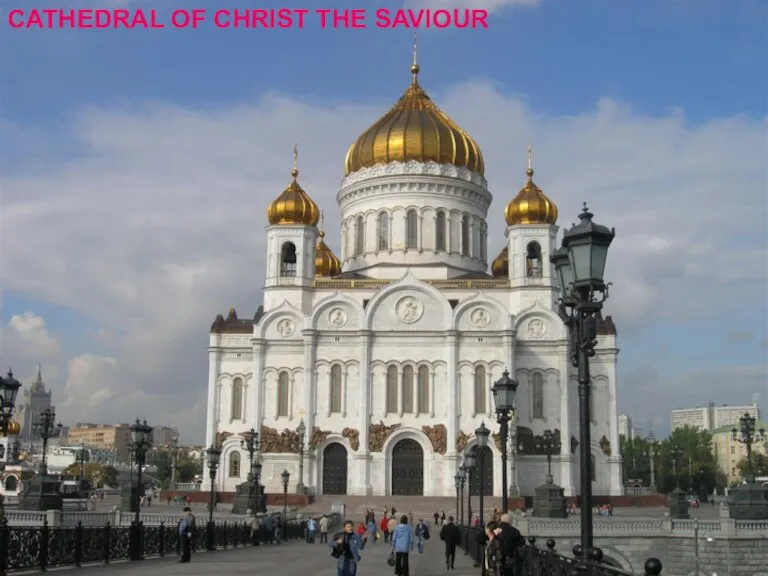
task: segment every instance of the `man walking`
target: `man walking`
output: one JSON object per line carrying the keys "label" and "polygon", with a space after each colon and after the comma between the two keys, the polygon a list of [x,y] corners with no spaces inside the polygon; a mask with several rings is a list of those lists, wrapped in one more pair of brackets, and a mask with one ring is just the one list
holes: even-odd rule
{"label": "man walking", "polygon": [[459,542],[460,536],[458,528],[454,523],[454,519],[453,516],[448,516],[447,521],[443,526],[440,533],[440,537],[445,545],[445,551],[446,569],[454,569],[456,548]]}
{"label": "man walking", "polygon": [[183,509],[185,514],[182,518],[178,527],[182,548],[182,554],[179,563],[189,563],[191,560],[191,551],[192,529],[193,526],[191,510],[188,506]]}
{"label": "man walking", "polygon": [[415,532],[417,549],[419,554],[423,554],[424,550],[425,541],[430,538],[430,532],[429,525],[423,519],[419,519],[414,532]]}
{"label": "man walking", "polygon": [[504,576],[515,576],[520,557],[519,552],[521,547],[525,545],[525,540],[518,529],[511,525],[510,515],[506,513],[501,515],[501,521],[500,525],[504,558]]}
{"label": "man walking", "polygon": [[324,515],[319,519],[320,539],[320,543],[327,543],[328,530],[329,524],[329,519]]}

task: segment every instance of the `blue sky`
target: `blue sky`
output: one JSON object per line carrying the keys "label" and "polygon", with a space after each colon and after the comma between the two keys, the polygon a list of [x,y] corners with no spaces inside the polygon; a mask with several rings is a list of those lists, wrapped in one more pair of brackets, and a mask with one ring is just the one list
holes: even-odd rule
{"label": "blue sky", "polygon": [[[0,42],[0,127],[0,169],[12,180],[7,201],[20,205],[37,193],[41,200],[67,204],[75,166],[89,166],[100,140],[89,140],[108,114],[142,115],[147,107],[168,103],[213,123],[225,110],[252,105],[271,93],[308,107],[333,110],[354,104],[386,110],[404,88],[410,59],[412,30],[322,30],[313,24],[302,30],[219,30],[209,26],[196,31],[10,30],[4,21]],[[680,117],[679,130],[694,139],[720,129],[730,138],[743,129],[759,141],[766,112],[766,8],[760,0],[719,1],[675,0],[543,0],[534,6],[507,5],[490,14],[490,30],[424,31],[418,35],[423,81],[433,95],[442,94],[464,118],[472,118],[472,102],[457,85],[483,85],[487,93],[519,104],[552,133],[584,116],[593,119],[596,131],[602,118],[596,109],[605,98],[619,103],[636,128]],[[626,322],[617,314],[625,388],[645,378],[648,365],[664,375],[655,390],[670,397],[657,414],[652,403],[636,409],[663,429],[670,408],[679,402],[747,402],[758,396],[768,402],[768,385],[764,376],[768,315],[766,302],[764,229],[732,227],[719,252],[740,251],[757,271],[735,279],[731,285],[701,293],[707,304],[677,318],[650,304],[644,322]],[[24,229],[21,236],[5,234],[3,325],[14,315],[30,312],[44,318],[47,331],[60,345],[51,380],[72,405],[78,387],[65,388],[68,359],[82,355],[120,356],[137,347],[132,327],[106,313],[82,302],[76,290],[54,289],[83,253],[57,254],[62,276],[40,277],[7,269],[19,258],[36,258],[34,251],[7,256],[37,230]],[[744,160],[750,178],[741,192],[725,193],[734,209],[765,214],[765,167],[752,157]],[[400,3],[370,2],[297,3],[295,7],[400,7]],[[722,388],[730,369],[758,366],[742,387]],[[702,391],[679,394],[677,382],[695,380],[708,372]],[[258,292],[230,294],[248,310],[256,308]],[[197,369],[204,368],[205,331],[195,335]],[[667,294],[695,300],[698,292],[678,283]],[[167,11],[183,4],[146,2],[133,5]],[[97,244],[84,219],[73,234]],[[605,199],[611,214],[620,214],[623,195]],[[231,302],[222,300],[218,309],[205,309],[203,325]],[[212,10],[237,3],[202,1],[195,5]],[[28,347],[22,365],[28,374],[36,362]],[[627,389],[622,408],[630,412],[636,395]],[[132,378],[151,378],[145,374],[116,376],[125,387]],[[113,181],[104,179],[104,195],[108,198]],[[663,197],[663,185],[650,184],[658,189],[653,203]],[[17,350],[7,343],[3,362]],[[183,413],[201,409],[192,399]],[[564,189],[570,178],[562,173],[557,181]],[[25,8],[49,4],[10,2]],[[273,187],[264,194],[264,203],[279,190]],[[649,205],[636,195],[632,201],[648,209]],[[284,2],[266,1],[263,6],[285,6]],[[113,7],[107,0],[88,4]],[[339,157],[334,178],[341,178]],[[701,156],[702,173],[709,159]],[[720,173],[727,182],[728,165]]]}

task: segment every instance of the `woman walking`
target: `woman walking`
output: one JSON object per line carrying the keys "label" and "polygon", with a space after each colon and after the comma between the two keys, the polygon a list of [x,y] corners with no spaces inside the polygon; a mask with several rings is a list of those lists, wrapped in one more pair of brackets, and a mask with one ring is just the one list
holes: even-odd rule
{"label": "woman walking", "polygon": [[396,527],[391,536],[392,544],[391,550],[395,557],[395,576],[409,576],[409,552],[413,549],[414,545],[413,533],[407,515],[402,515],[400,519],[400,524]]}
{"label": "woman walking", "polygon": [[485,549],[483,569],[484,576],[504,576],[504,554],[501,537],[501,529],[498,523],[492,521],[487,524],[485,528],[485,532],[488,539]]}

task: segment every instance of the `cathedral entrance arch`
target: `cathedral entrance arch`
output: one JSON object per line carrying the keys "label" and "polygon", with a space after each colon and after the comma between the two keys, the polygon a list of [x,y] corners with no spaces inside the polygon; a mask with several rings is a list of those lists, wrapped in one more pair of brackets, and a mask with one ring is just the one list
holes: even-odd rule
{"label": "cathedral entrance arch", "polygon": [[348,460],[347,448],[341,443],[335,442],[326,446],[323,452],[322,487],[323,494],[336,495],[347,495]]}
{"label": "cathedral entrance arch", "polygon": [[[493,496],[494,475],[493,454],[490,448],[487,446],[483,448],[482,473],[482,487],[484,496]],[[471,495],[480,496],[480,470],[476,468],[473,473]],[[476,463],[480,464],[480,456],[478,452],[479,448],[476,444],[471,449],[476,458]]]}
{"label": "cathedral entrance arch", "polygon": [[392,495],[422,496],[424,492],[424,453],[420,444],[412,439],[402,439],[395,444],[392,450]]}

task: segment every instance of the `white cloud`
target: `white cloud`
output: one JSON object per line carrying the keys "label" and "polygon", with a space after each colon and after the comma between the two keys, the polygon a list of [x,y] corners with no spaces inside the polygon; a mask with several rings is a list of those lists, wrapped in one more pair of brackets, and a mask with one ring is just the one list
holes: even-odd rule
{"label": "white cloud", "polygon": [[[255,101],[219,108],[189,109],[166,102],[132,102],[115,108],[85,108],[72,121],[71,134],[40,141],[41,134],[23,127],[1,127],[26,134],[37,155],[14,166],[15,177],[0,182],[5,192],[5,281],[7,288],[81,312],[105,327],[99,338],[109,338],[111,358],[85,357],[71,361],[66,391],[72,408],[82,396],[130,419],[138,409],[155,423],[177,417],[181,426],[198,424],[204,417],[208,328],[216,313],[235,305],[243,316],[258,307],[263,276],[265,207],[288,184],[293,140],[300,142],[301,183],[325,210],[329,242],[338,249],[338,215],[335,199],[347,146],[398,97],[395,91],[387,102],[329,104],[309,103],[274,94]],[[537,183],[559,204],[563,226],[575,220],[582,201],[588,199],[598,222],[618,227],[608,273],[615,284],[609,312],[615,313],[620,331],[639,330],[662,319],[675,322],[710,313],[715,301],[721,314],[758,303],[765,293],[766,265],[764,130],[761,121],[743,117],[717,119],[696,127],[687,123],[682,112],[651,119],[612,99],[600,101],[593,110],[577,116],[546,115],[478,80],[432,96],[479,141],[486,157],[490,185],[496,199],[489,217],[491,249],[499,250],[503,241],[502,208],[523,184],[526,143],[533,139]]]}
{"label": "white cloud", "polygon": [[21,344],[25,347],[29,355],[45,358],[57,355],[60,352],[58,343],[49,333],[44,319],[32,312],[27,312],[20,315],[12,315],[9,321],[8,326],[13,336],[16,336]]}

